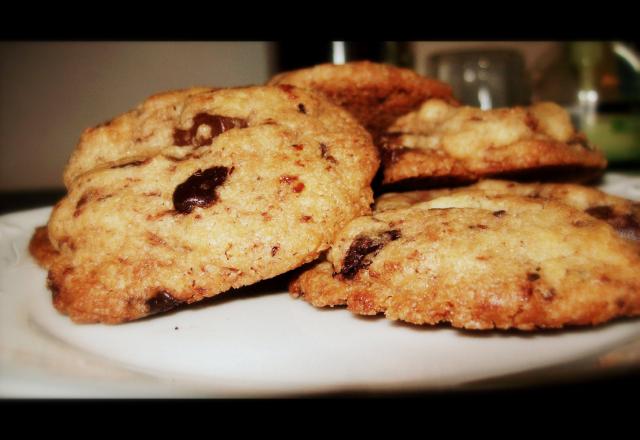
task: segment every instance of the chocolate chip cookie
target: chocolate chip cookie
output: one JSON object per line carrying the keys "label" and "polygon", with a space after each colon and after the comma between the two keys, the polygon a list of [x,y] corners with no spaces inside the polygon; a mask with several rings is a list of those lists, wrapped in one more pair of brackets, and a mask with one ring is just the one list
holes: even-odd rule
{"label": "chocolate chip cookie", "polygon": [[640,203],[620,197],[608,194],[593,187],[574,184],[550,183],[519,183],[511,181],[491,179],[484,179],[471,186],[459,188],[444,188],[431,190],[413,191],[398,193],[386,193],[376,199],[374,208],[377,213],[385,210],[406,208],[418,203],[428,201],[438,197],[462,192],[469,193],[479,191],[487,195],[513,195],[554,200],[578,209],[594,217],[609,223],[618,233],[623,238],[636,243],[640,246]]}
{"label": "chocolate chip cookie", "polygon": [[484,177],[497,177],[518,180],[588,181],[600,175],[605,168],[607,163],[602,153],[587,141],[584,135],[575,130],[566,111],[554,103],[538,103],[528,107],[519,107],[488,110],[464,106],[455,106],[442,100],[434,99],[426,102],[417,110],[401,117],[390,126],[379,142],[383,151],[383,184],[403,188],[450,186],[470,183]]}
{"label": "chocolate chip cookie", "polygon": [[270,80],[269,84],[289,84],[319,91],[335,103],[343,107],[353,114],[364,127],[371,132],[375,140],[399,117],[417,108],[425,101],[432,98],[439,98],[455,104],[450,86],[439,81],[422,76],[412,70],[368,61],[359,61],[340,65],[326,64],[279,74]]}
{"label": "chocolate chip cookie", "polygon": [[86,130],[64,173],[69,194],[55,206],[48,224],[48,237],[57,254],[50,263],[49,282],[55,307],[77,322],[120,323],[160,312],[281,274],[317,258],[350,219],[370,212],[372,197],[370,183],[380,163],[370,136],[349,113],[315,93],[290,86],[267,86],[229,89],[194,89],[156,95],[134,110],[94,129]]}
{"label": "chocolate chip cookie", "polygon": [[[344,305],[354,313],[368,315],[384,313],[387,318],[417,324],[449,323],[455,327],[469,329],[515,329],[558,328],[566,326],[598,324],[620,316],[640,315],[640,255],[637,244],[626,230],[602,219],[604,208],[589,208],[575,197],[571,204],[560,202],[562,198],[491,194],[478,189],[454,191],[448,195],[421,193],[414,198],[387,196],[387,202],[397,202],[395,208],[387,203],[379,204],[373,215],[356,218],[338,235],[326,258],[300,274],[290,283],[290,293],[318,307]],[[621,205],[608,198],[607,205],[615,213]],[[558,195],[560,190],[552,188],[541,192]],[[427,199],[432,195],[436,198],[421,203],[420,197]]]}

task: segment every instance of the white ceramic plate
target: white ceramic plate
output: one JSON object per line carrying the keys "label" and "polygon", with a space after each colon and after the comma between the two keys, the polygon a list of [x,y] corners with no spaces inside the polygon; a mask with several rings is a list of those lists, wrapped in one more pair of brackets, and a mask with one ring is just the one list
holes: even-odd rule
{"label": "white ceramic plate", "polygon": [[[445,326],[419,327],[390,322],[382,318],[361,318],[343,309],[319,310],[288,296],[282,279],[224,294],[200,304],[155,317],[118,326],[75,324],[52,308],[49,291],[45,288],[46,272],[38,267],[28,254],[27,245],[34,228],[47,222],[50,207],[0,216],[0,397],[231,397],[276,396],[352,391],[421,390],[470,387],[474,384],[500,383],[500,378],[528,376],[541,379],[556,369],[574,373],[640,365],[640,320],[621,320],[594,328],[529,333],[509,332],[466,333]],[[640,178],[609,173],[601,187],[611,193],[640,200]]]}

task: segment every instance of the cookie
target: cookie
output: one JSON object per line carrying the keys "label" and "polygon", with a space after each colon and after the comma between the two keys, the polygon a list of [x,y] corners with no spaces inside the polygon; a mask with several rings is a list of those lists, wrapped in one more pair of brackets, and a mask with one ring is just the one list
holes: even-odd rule
{"label": "cookie", "polygon": [[354,313],[368,315],[384,313],[387,318],[417,324],[450,323],[453,327],[469,329],[514,329],[559,328],[566,326],[599,324],[619,316],[637,316],[640,312],[640,256],[637,247],[606,222],[572,206],[551,199],[506,195],[488,195],[479,190],[468,190],[454,193],[399,209],[391,209],[355,219],[338,235],[325,260],[298,275],[290,285],[290,293],[318,307],[344,305]]}
{"label": "cookie", "polygon": [[340,65],[324,64],[308,68],[278,74],[270,80],[268,84],[289,84],[319,91],[336,104],[348,110],[365,128],[371,132],[375,140],[399,117],[418,108],[424,101],[433,98],[439,98],[455,104],[451,87],[439,81],[422,76],[409,69],[364,61],[358,61]]}
{"label": "cookie", "polygon": [[634,201],[608,194],[593,187],[574,184],[537,183],[523,184],[502,180],[486,179],[470,187],[491,195],[515,195],[553,200],[557,201],[583,211],[591,216],[606,222],[615,229],[622,238],[640,244],[640,202]]}
{"label": "cookie", "polygon": [[68,195],[55,206],[48,224],[48,234],[54,249],[60,254],[50,264],[49,281],[55,307],[77,322],[119,323],[151,315],[284,273],[317,258],[350,219],[370,212],[372,197],[370,183],[380,162],[370,136],[353,117],[318,94],[291,87],[260,87],[229,89],[197,89],[159,95],[110,123],[86,132],[67,169]]}
{"label": "cookie", "polygon": [[[189,117],[189,109],[185,108],[187,102],[196,107],[199,99],[205,99],[206,93],[216,89],[207,88],[192,88],[159,93],[148,98],[134,109],[96,126],[84,130],[65,168],[63,175],[64,184],[68,189],[75,178],[91,170],[116,163],[124,165],[135,163],[136,159],[144,160],[147,156],[153,155],[170,145],[175,144],[187,150],[192,148],[179,139],[172,140],[174,133],[174,125],[189,122],[185,120],[181,121],[181,117]],[[214,130],[215,123],[196,125],[196,130],[207,129]],[[224,124],[225,119],[219,119],[217,125],[220,130]],[[206,138],[201,131],[199,138],[203,143]],[[183,130],[178,136],[189,136]],[[177,157],[185,153],[177,150]]]}
{"label": "cookie", "polygon": [[566,111],[558,105],[551,103],[538,103],[528,107],[519,107],[488,110],[464,106],[455,106],[442,100],[434,99],[426,102],[417,110],[401,117],[389,127],[379,142],[383,152],[383,184],[400,188],[447,186],[467,184],[485,177],[497,177],[517,180],[588,181],[600,175],[605,168],[607,163],[603,154],[588,142],[583,134],[576,132]]}
{"label": "cookie", "polygon": [[406,208],[418,203],[455,193],[481,191],[485,195],[513,195],[554,200],[578,209],[594,217],[609,223],[618,233],[623,238],[636,243],[640,246],[640,203],[620,197],[608,194],[593,187],[574,184],[550,183],[519,183],[511,181],[490,179],[485,179],[473,185],[460,188],[447,188],[396,193],[386,193],[376,199],[374,206],[375,212],[381,212],[386,210]]}

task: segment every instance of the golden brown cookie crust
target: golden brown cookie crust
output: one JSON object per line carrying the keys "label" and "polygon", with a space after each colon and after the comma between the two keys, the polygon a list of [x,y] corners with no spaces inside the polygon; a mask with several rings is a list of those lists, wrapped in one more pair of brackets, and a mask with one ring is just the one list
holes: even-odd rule
{"label": "golden brown cookie crust", "polygon": [[59,256],[59,252],[55,249],[53,247],[49,239],[47,225],[36,228],[30,240],[28,248],[30,254],[42,268],[48,269],[51,265],[54,259]]}
{"label": "golden brown cookie crust", "polygon": [[390,127],[382,139],[384,175],[383,184],[399,184],[403,182],[420,183],[424,186],[431,186],[470,183],[484,177],[502,176],[526,180],[537,179],[582,181],[592,179],[600,174],[606,166],[606,161],[602,153],[589,144],[583,135],[575,131],[565,110],[553,103],[538,103],[526,108],[522,107],[488,110],[469,107],[456,107],[439,100],[429,100],[419,109],[400,118]]}
{"label": "golden brown cookie crust", "polygon": [[325,261],[319,263],[292,281],[289,291],[317,306],[346,304],[350,311],[360,314],[384,313],[387,318],[418,324],[435,324],[448,321],[454,327],[470,329],[516,328],[522,330],[596,324],[621,316],[637,316],[640,312],[640,255],[635,244],[624,238],[609,224],[571,206],[549,199],[519,196],[487,195],[476,189],[443,196],[402,209],[391,209],[353,220],[338,236]]}
{"label": "golden brown cookie crust", "polygon": [[636,243],[640,246],[640,202],[634,201],[608,194],[596,188],[577,184],[547,183],[519,183],[505,180],[485,179],[473,185],[459,188],[448,188],[391,193],[387,193],[377,198],[374,204],[374,212],[381,212],[386,210],[407,208],[415,204],[452,194],[480,192],[487,195],[510,195],[553,200],[580,210],[594,217],[607,222],[616,230],[621,237]]}
{"label": "golden brown cookie crust", "polygon": [[[61,254],[50,264],[49,281],[55,307],[77,322],[116,323],[144,317],[275,276],[314,260],[330,243],[336,233],[352,218],[369,212],[373,198],[370,183],[380,162],[370,136],[348,113],[317,94],[292,87],[253,87],[215,90],[200,89],[156,96],[139,108],[163,109],[160,116],[152,111],[131,112],[109,124],[95,130],[99,133],[86,135],[68,168],[68,194],[53,210],[49,224],[49,234],[53,247]],[[150,130],[147,141],[135,142],[140,132]]]}
{"label": "golden brown cookie crust", "polygon": [[418,108],[424,101],[433,98],[440,98],[455,104],[450,86],[439,81],[422,76],[409,69],[365,61],[359,61],[340,65],[322,64],[310,68],[281,73],[271,79],[268,84],[290,84],[320,91],[334,103],[347,109],[366,128],[371,132],[375,140],[399,117]]}

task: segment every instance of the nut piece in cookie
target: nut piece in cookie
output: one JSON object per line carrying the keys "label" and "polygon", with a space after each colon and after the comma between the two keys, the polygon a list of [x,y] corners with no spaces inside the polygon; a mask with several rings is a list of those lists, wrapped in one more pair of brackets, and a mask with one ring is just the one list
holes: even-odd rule
{"label": "nut piece in cookie", "polygon": [[418,108],[425,101],[434,97],[453,103],[452,90],[450,86],[439,81],[422,76],[412,70],[384,64],[373,63],[368,61],[359,61],[340,65],[324,64],[308,68],[278,74],[268,82],[273,85],[288,84],[321,92],[333,102],[349,111],[365,128],[371,132],[375,140],[399,117]]}
{"label": "nut piece in cookie", "polygon": [[55,307],[77,322],[119,323],[162,312],[287,272],[317,258],[329,245],[333,237],[350,219],[369,213],[373,199],[370,183],[380,163],[370,135],[352,116],[317,93],[294,88],[264,86],[227,89],[197,89],[159,94],[108,124],[85,132],[66,170],[67,196],[53,209],[47,233],[58,254],[50,263],[49,282]]}
{"label": "nut piece in cookie", "polygon": [[[636,244],[609,223],[573,206],[551,198],[540,198],[518,195],[489,195],[479,190],[462,190],[424,202],[409,203],[403,208],[392,208],[353,220],[338,235],[326,258],[297,276],[290,285],[291,292],[318,307],[344,305],[353,312],[366,315],[384,313],[387,318],[417,324],[449,323],[454,327],[470,329],[517,329],[524,330],[598,324],[620,316],[636,316],[640,314],[640,256]],[[374,241],[386,230],[398,230],[398,239],[387,241],[366,254],[366,264],[353,265],[350,256],[366,236]]]}
{"label": "nut piece in cookie", "polygon": [[497,176],[519,180],[583,181],[599,176],[607,165],[602,153],[589,143],[583,135],[575,131],[565,110],[553,103],[538,103],[531,106],[485,110],[465,106],[457,107],[441,100],[434,99],[426,102],[417,110],[401,117],[390,126],[382,137],[384,184],[398,187],[441,186],[470,183],[484,177]]}

